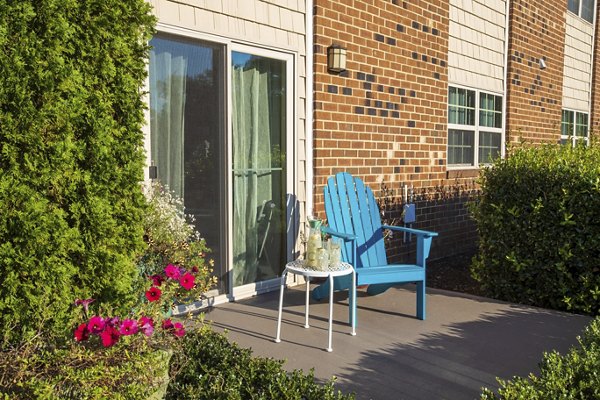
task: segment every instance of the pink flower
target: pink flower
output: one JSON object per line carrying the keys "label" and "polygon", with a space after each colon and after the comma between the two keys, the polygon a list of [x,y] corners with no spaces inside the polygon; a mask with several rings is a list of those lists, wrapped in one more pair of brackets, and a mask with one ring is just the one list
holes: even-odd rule
{"label": "pink flower", "polygon": [[152,335],[154,331],[154,323],[152,319],[144,316],[143,315],[138,322],[138,326],[147,337],[148,335],[148,337]]}
{"label": "pink flower", "polygon": [[118,331],[115,328],[111,326],[107,326],[105,330],[103,331],[101,335],[102,343],[104,347],[110,347],[117,343],[119,339],[120,335]]}
{"label": "pink flower", "polygon": [[88,312],[89,304],[95,301],[95,299],[90,298],[88,299],[83,299],[85,300],[80,299],[76,299],[75,301],[75,305],[78,306],[82,305],[83,306],[86,313]]}
{"label": "pink flower", "polygon": [[156,287],[152,286],[148,291],[146,291],[145,295],[149,302],[151,302],[159,300],[161,296],[161,290]]}
{"label": "pink flower", "polygon": [[93,316],[90,320],[87,327],[89,331],[93,334],[99,334],[105,329],[105,325],[106,325],[105,321],[102,317],[98,316]]}
{"label": "pink flower", "polygon": [[174,324],[174,335],[178,337],[183,337],[185,334],[185,329],[182,323],[178,322]]}
{"label": "pink flower", "polygon": [[187,290],[191,290],[194,286],[195,277],[191,273],[187,272],[179,278],[179,282],[181,286]]}
{"label": "pink flower", "polygon": [[164,271],[165,271],[166,276],[172,279],[176,280],[180,278],[181,273],[180,269],[176,266],[171,264],[168,264]]}
{"label": "pink flower", "polygon": [[153,285],[156,286],[161,286],[161,285],[164,280],[164,278],[160,275],[157,274],[155,275],[150,276],[150,278],[153,282]]}
{"label": "pink flower", "polygon": [[174,329],[174,327],[173,322],[169,319],[164,319],[162,323],[162,328],[165,330],[169,330]]}
{"label": "pink flower", "polygon": [[137,323],[135,320],[128,319],[124,319],[120,327],[119,333],[124,336],[132,335],[138,332],[138,328]]}
{"label": "pink flower", "polygon": [[83,323],[78,326],[74,332],[75,340],[78,342],[84,341],[88,339],[89,337],[89,331],[86,323]]}
{"label": "pink flower", "polygon": [[110,318],[107,318],[105,321],[106,325],[108,325],[116,328],[116,327],[120,325],[120,321],[118,317],[114,317]]}

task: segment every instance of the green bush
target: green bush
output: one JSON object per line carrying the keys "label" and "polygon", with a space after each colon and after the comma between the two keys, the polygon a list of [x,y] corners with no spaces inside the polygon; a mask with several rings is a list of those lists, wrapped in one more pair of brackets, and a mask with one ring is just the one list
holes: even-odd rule
{"label": "green bush", "polygon": [[138,183],[142,180],[144,103],[141,98],[146,71],[147,43],[155,21],[145,0],[21,0],[0,3],[0,211],[0,328],[2,332],[0,347],[19,344],[43,329],[49,334],[61,334],[70,329],[69,308],[75,298],[93,296],[102,301],[109,299],[125,307],[132,298],[131,288],[138,275],[135,262],[143,248],[142,214],[145,203]]}
{"label": "green bush", "polygon": [[481,398],[485,400],[500,399],[510,400],[515,399],[523,400],[572,399],[600,399],[600,318],[596,318],[586,329],[582,338],[578,338],[580,347],[574,347],[564,357],[555,351],[549,353],[545,353],[540,368],[540,376],[530,374],[529,379],[517,377],[510,381],[499,380],[500,387],[498,395],[487,389],[483,392]]}
{"label": "green bush", "polygon": [[321,386],[315,382],[313,372],[306,374],[298,370],[288,373],[282,367],[283,362],[268,358],[252,357],[251,350],[242,348],[228,341],[226,337],[205,327],[186,335],[181,352],[174,354],[171,364],[171,375],[176,377],[170,381],[167,393],[167,399],[181,400],[190,399],[232,400],[237,399],[301,399],[310,400],[353,399],[353,395],[344,395],[334,389],[333,380]]}
{"label": "green bush", "polygon": [[533,148],[522,147],[514,150],[506,159],[496,161],[492,168],[483,170],[481,178],[481,196],[472,208],[480,238],[479,252],[473,263],[472,272],[488,295],[508,301],[598,315],[600,305],[600,146],[593,143],[590,147],[549,145]]}
{"label": "green bush", "polygon": [[75,400],[110,399],[137,400],[146,398],[166,384],[166,375],[170,353],[163,350],[158,351],[148,347],[125,350],[119,346],[107,349],[93,349],[74,344],[65,348],[55,348],[45,345],[29,346],[0,354],[0,399],[18,400],[23,399],[68,399]]}

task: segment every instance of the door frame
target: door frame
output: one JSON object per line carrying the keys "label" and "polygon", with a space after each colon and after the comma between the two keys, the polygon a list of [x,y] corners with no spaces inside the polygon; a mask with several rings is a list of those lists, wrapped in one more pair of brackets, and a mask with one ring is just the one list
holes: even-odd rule
{"label": "door frame", "polygon": [[[227,143],[227,156],[229,169],[227,175],[228,183],[227,187],[228,211],[229,216],[233,216],[233,176],[232,172],[233,160],[233,129],[232,98],[231,94],[233,89],[231,75],[232,55],[233,51],[284,61],[286,66],[286,153],[286,195],[296,193],[295,170],[294,166],[296,157],[295,150],[296,133],[294,129],[296,118],[295,101],[297,79],[295,75],[296,70],[294,54],[287,52],[236,42],[232,42],[226,52],[227,56],[227,109]],[[280,279],[276,277],[268,280],[233,287],[233,252],[230,247],[227,254],[229,267],[228,292],[232,300],[244,298],[257,294],[274,290],[279,287]],[[286,226],[286,262],[291,260],[293,248],[290,244],[294,239],[290,237],[294,231],[294,227]],[[227,231],[228,235],[227,240],[229,244],[233,243],[233,218],[230,218]],[[298,210],[291,210],[288,203],[287,214]],[[281,266],[282,271],[285,266]]]}
{"label": "door frame", "polygon": [[[215,289],[206,294],[209,299],[195,305],[194,309],[223,303],[274,290],[279,287],[280,279],[276,278],[237,287],[233,286],[232,218],[233,206],[232,164],[233,160],[232,153],[232,82],[231,73],[232,51],[242,52],[286,61],[286,82],[287,86],[286,107],[286,194],[296,196],[298,187],[296,166],[298,158],[297,149],[297,126],[298,106],[296,100],[298,93],[298,54],[292,51],[228,38],[159,22],[156,27],[157,32],[224,45],[225,49],[225,88],[226,92],[224,105],[226,116],[223,148],[226,148],[225,161],[225,196],[227,200],[226,214],[219,218],[226,227],[225,239],[223,245],[224,257],[226,261],[227,284],[225,293],[219,293]],[[288,201],[286,213],[287,219],[286,252],[287,262],[292,260],[296,245],[295,232],[299,230],[300,223],[298,218],[300,211],[295,202],[291,203]],[[149,107],[144,111],[147,122],[142,129],[144,134],[144,146],[146,153],[146,167],[144,171],[144,179],[146,183],[150,182],[148,168],[151,164],[151,140]],[[149,77],[147,77],[144,90],[146,94],[144,101],[149,104]]]}

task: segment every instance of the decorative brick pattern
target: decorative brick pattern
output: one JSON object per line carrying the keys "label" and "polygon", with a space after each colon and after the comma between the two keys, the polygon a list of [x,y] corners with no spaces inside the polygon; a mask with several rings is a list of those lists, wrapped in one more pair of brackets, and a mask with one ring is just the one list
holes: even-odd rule
{"label": "decorative brick pattern", "polygon": [[[314,170],[315,176],[315,213],[324,218],[322,189],[328,177],[340,171],[346,171],[361,177],[374,191],[379,191],[382,182],[399,193],[403,184],[413,185],[418,190],[432,187],[446,180],[447,109],[448,1],[436,0],[419,0],[410,2],[379,0],[368,2],[315,0],[315,80]],[[441,220],[433,212],[420,214],[417,226],[447,233],[472,229],[458,221]],[[333,43],[347,48],[347,74],[337,75],[328,73],[326,50]],[[428,205],[432,209],[436,207],[440,213],[456,213],[456,208],[443,202]],[[335,94],[328,89],[331,85],[353,89],[351,95]]]}
{"label": "decorative brick pattern", "polygon": [[[545,142],[557,142],[560,137],[560,130],[564,65],[566,1],[512,0],[510,4],[510,26],[508,72],[511,84],[508,85],[506,125],[507,140],[516,141],[521,139],[536,143]],[[540,57],[547,64],[545,69],[540,69]]]}

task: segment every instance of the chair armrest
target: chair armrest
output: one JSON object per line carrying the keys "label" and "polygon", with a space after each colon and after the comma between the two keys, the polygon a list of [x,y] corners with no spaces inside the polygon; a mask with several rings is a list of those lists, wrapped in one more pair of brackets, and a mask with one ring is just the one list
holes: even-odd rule
{"label": "chair armrest", "polygon": [[338,232],[328,227],[321,227],[322,232],[324,232],[333,236],[339,237],[345,240],[346,241],[351,241],[357,239],[356,235]]}
{"label": "chair armrest", "polygon": [[395,231],[400,231],[409,233],[417,235],[417,236],[432,237],[438,236],[438,232],[434,232],[416,229],[406,227],[398,226],[382,225],[382,229],[387,229]]}

